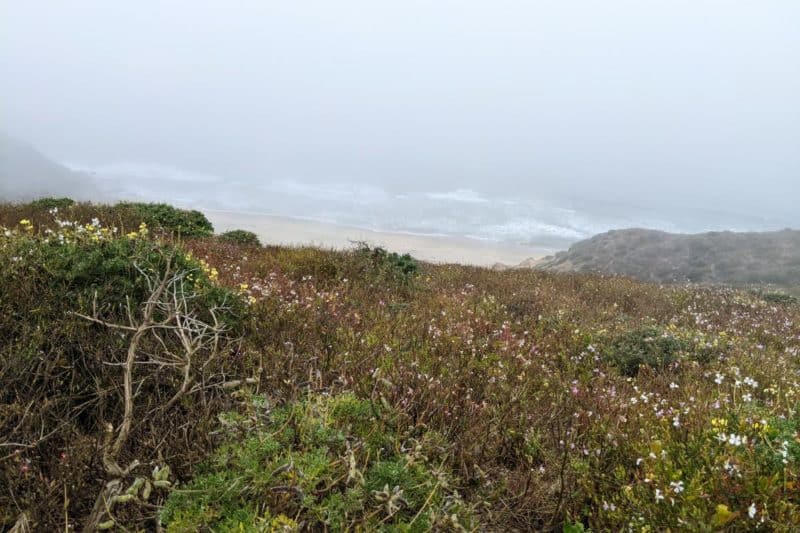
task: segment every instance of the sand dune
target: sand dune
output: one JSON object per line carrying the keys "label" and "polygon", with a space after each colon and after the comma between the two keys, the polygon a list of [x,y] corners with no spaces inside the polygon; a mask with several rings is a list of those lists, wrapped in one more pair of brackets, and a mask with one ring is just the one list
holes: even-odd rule
{"label": "sand dune", "polygon": [[432,236],[374,231],[365,229],[285,217],[224,211],[203,210],[218,232],[234,229],[243,229],[255,232],[264,244],[299,245],[312,245],[325,248],[342,249],[351,247],[357,242],[362,241],[400,253],[408,253],[421,260],[440,263],[456,263],[481,266],[506,265],[516,265],[530,258],[540,258],[553,253],[552,249],[521,246],[466,238],[446,236]]}

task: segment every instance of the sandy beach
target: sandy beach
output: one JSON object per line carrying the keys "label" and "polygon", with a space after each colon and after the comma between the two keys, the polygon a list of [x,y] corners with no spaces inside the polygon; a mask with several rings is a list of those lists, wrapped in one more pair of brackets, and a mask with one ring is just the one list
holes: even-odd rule
{"label": "sandy beach", "polygon": [[264,244],[295,245],[310,245],[333,249],[346,249],[361,241],[399,253],[408,253],[421,260],[439,263],[455,263],[482,266],[493,266],[497,264],[512,266],[532,258],[537,259],[553,253],[552,249],[521,246],[474,239],[446,236],[433,236],[374,231],[365,229],[286,217],[211,210],[203,210],[219,233],[233,229],[243,229],[255,232]]}

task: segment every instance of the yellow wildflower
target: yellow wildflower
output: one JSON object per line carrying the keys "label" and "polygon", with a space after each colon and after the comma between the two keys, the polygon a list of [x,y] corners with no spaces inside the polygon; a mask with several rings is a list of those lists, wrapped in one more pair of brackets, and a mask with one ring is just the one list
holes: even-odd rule
{"label": "yellow wildflower", "polygon": [[297,522],[283,514],[281,514],[274,518],[273,518],[269,525],[269,531],[277,533],[280,532],[292,532],[299,531],[299,526]]}
{"label": "yellow wildflower", "polygon": [[650,443],[650,449],[652,453],[656,454],[660,454],[663,449],[663,446],[661,441],[659,440],[655,440]]}
{"label": "yellow wildflower", "polygon": [[721,504],[716,505],[716,511],[712,519],[712,524],[720,527],[725,525],[737,517],[738,513],[731,512],[727,505]]}
{"label": "yellow wildflower", "polygon": [[754,430],[756,430],[761,436],[765,436],[768,432],[770,428],[769,424],[764,420],[758,422],[754,422],[752,426]]}

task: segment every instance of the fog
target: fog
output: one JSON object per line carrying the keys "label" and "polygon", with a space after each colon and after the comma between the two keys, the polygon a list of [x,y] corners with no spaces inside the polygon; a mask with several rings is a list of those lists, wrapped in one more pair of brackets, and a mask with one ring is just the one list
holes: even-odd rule
{"label": "fog", "polygon": [[[800,226],[800,210],[796,209],[800,178],[800,5],[794,0],[753,2],[671,1],[404,1],[207,2],[199,1],[2,1],[0,20],[0,129],[30,142],[54,160],[96,172],[125,166],[127,180],[145,173],[136,194],[219,206],[222,193],[231,195],[231,206],[312,217],[327,198],[344,194],[338,213],[373,209],[373,220],[385,209],[351,201],[349,194],[376,196],[413,210],[416,197],[441,202],[440,227],[397,222],[390,229],[457,231],[464,205],[488,226],[519,219],[521,208],[486,218],[480,205],[501,198],[505,206],[520,201],[527,210],[567,209],[573,216],[607,217],[597,228],[625,223],[649,225],[639,214],[658,213],[656,226],[681,229]],[[157,168],[182,175],[180,189],[160,189]],[[270,205],[270,193],[307,199]],[[210,183],[219,183],[212,196],[198,193]],[[725,215],[703,219],[696,209]]]}

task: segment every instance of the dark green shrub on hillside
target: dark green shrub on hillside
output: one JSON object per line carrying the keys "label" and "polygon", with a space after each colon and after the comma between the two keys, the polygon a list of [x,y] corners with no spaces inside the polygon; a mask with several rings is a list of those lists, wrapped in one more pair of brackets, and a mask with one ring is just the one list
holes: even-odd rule
{"label": "dark green shrub on hillside", "polygon": [[[0,462],[0,529],[8,528],[21,508],[40,531],[50,531],[62,528],[66,514],[73,525],[85,520],[106,483],[102,479],[109,471],[98,450],[103,449],[103,426],[111,423],[119,433],[125,410],[122,391],[124,363],[134,345],[131,379],[136,387],[129,436],[121,443],[119,462],[162,465],[166,456],[174,472],[184,471],[198,460],[206,433],[228,396],[217,388],[204,389],[202,399],[189,387],[194,383],[209,383],[244,364],[241,358],[220,357],[234,347],[244,303],[237,294],[214,285],[203,267],[179,249],[151,240],[141,231],[136,238],[116,236],[113,231],[95,225],[69,226],[46,236],[36,234],[28,222],[14,231],[0,232],[0,380],[0,440],[5,444],[3,454],[17,459]],[[142,529],[151,511],[135,506],[116,509],[133,528]],[[54,478],[71,488],[66,508],[52,506]],[[184,367],[190,380],[183,391]],[[156,490],[152,498],[163,498],[163,491]],[[134,481],[132,476],[121,480],[126,486]],[[151,313],[147,311],[149,301],[156,302]],[[194,331],[182,329],[188,323]]]}
{"label": "dark green shrub on hillside", "polygon": [[619,369],[621,373],[627,376],[633,376],[637,375],[641,366],[646,366],[658,370],[663,369],[677,360],[681,353],[687,349],[687,343],[656,327],[643,327],[625,333],[613,340],[607,352],[607,356]]}
{"label": "dark green shrub on hillside", "polygon": [[364,243],[360,243],[357,249],[356,254],[366,260],[374,270],[387,277],[402,281],[409,281],[419,272],[419,265],[416,260],[407,253],[402,255],[393,252],[389,252],[383,248],[379,247],[371,247]]}
{"label": "dark green shrub on hillside", "polygon": [[455,491],[453,478],[442,469],[435,437],[402,431],[398,414],[388,408],[348,394],[335,396],[314,396],[271,412],[265,399],[256,397],[248,414],[234,413],[221,417],[228,438],[193,479],[171,494],[161,515],[168,532],[208,530],[221,531],[297,531],[301,529],[312,531],[393,531],[472,530],[476,524],[470,510]]}
{"label": "dark green shrub on hillside", "polygon": [[205,237],[213,234],[213,226],[203,213],[196,210],[186,210],[177,208],[167,204],[153,203],[143,203],[121,202],[116,207],[133,211],[140,216],[145,223],[152,227],[179,234],[184,237]]}
{"label": "dark green shrub on hillside", "polygon": [[394,253],[390,253],[388,259],[393,269],[401,273],[404,277],[409,277],[417,274],[419,270],[419,266],[415,259],[408,254],[408,253],[400,255]]}
{"label": "dark green shrub on hillside", "polygon": [[260,246],[261,244],[257,235],[253,232],[245,230],[238,229],[236,230],[232,230],[222,233],[219,238],[224,241],[247,246]]}
{"label": "dark green shrub on hillside", "polygon": [[797,297],[786,293],[780,292],[769,292],[762,295],[763,300],[769,303],[780,304],[794,304],[798,302]]}
{"label": "dark green shrub on hillside", "polygon": [[44,197],[32,201],[27,204],[28,207],[36,209],[43,209],[47,210],[55,208],[60,209],[65,209],[75,205],[75,201],[66,197],[57,198],[53,197]]}
{"label": "dark green shrub on hillside", "polygon": [[778,476],[782,474],[788,462],[800,463],[800,441],[796,438],[800,431],[800,419],[796,416],[791,418],[771,417],[767,422],[766,427],[775,442],[781,443],[782,452],[775,454],[775,449],[766,442],[762,442],[755,446],[755,453],[759,463],[765,467],[770,475]]}

